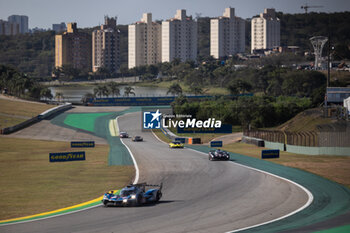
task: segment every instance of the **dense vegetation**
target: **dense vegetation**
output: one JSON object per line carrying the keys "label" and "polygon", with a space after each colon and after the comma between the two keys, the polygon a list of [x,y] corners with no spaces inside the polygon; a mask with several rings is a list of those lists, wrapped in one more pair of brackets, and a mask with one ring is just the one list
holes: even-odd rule
{"label": "dense vegetation", "polygon": [[205,120],[209,118],[214,118],[227,124],[236,125],[242,125],[244,129],[251,127],[251,128],[270,127],[283,123],[293,117],[298,113],[306,109],[310,108],[312,104],[309,98],[286,97],[282,96],[277,98],[269,96],[239,97],[236,99],[230,99],[227,97],[221,97],[215,100],[199,101],[193,101],[191,102],[184,97],[180,95],[173,104],[174,111],[178,114],[182,114],[191,115],[197,119]]}
{"label": "dense vegetation", "polygon": [[10,95],[19,97],[39,100],[42,97],[49,99],[53,99],[50,89],[41,85],[32,78],[23,73],[20,72],[13,68],[8,66],[0,65],[0,93],[5,93]]}

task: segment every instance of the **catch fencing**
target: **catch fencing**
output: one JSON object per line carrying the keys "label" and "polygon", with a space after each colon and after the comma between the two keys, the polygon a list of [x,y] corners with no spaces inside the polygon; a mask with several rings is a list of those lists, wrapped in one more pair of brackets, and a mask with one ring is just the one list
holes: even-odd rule
{"label": "catch fencing", "polygon": [[243,135],[248,137],[257,138],[267,141],[272,142],[281,143],[289,145],[301,146],[310,147],[350,147],[350,128],[348,125],[347,127],[338,129],[321,131],[294,132],[283,131],[277,130],[252,130],[244,131]]}

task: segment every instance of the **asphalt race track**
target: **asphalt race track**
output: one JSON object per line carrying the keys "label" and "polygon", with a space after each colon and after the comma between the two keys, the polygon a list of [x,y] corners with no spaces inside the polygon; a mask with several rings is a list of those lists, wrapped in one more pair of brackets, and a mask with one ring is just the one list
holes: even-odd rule
{"label": "asphalt race track", "polygon": [[132,113],[118,118],[120,131],[126,130],[131,136],[140,135],[144,138],[144,142],[133,142],[129,139],[123,139],[124,143],[130,148],[137,162],[140,172],[139,182],[145,182],[157,184],[163,181],[163,197],[159,204],[140,207],[114,207],[106,208],[102,206],[79,212],[42,220],[5,226],[0,227],[1,232],[99,232],[226,232],[262,223],[278,218],[296,210],[305,205],[308,200],[308,196],[301,188],[287,181],[226,161],[209,161],[207,155],[188,149],[170,149],[167,144],[161,142],[150,132],[141,132],[141,113]]}

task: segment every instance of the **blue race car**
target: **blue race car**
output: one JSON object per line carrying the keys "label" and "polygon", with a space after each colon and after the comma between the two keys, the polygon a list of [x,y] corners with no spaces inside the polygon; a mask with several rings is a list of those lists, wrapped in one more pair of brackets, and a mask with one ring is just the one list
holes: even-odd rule
{"label": "blue race car", "polygon": [[[119,194],[113,193],[113,191],[105,193],[103,197],[102,202],[106,207],[111,205],[116,206],[139,206],[144,204],[153,203],[157,203],[163,195],[161,191],[162,187],[162,183],[159,185],[150,185],[146,183],[141,183],[139,184],[132,184],[125,187],[121,190]],[[150,189],[146,190],[146,187],[151,187]]]}

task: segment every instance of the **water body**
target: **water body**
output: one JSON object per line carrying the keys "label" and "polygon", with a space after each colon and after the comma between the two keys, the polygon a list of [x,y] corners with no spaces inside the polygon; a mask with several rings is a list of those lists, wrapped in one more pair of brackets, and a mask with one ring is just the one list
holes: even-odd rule
{"label": "water body", "polygon": [[[82,97],[86,94],[89,93],[93,94],[94,92],[94,86],[60,86],[58,87],[49,87],[53,96],[55,97],[56,93],[62,93],[64,98],[64,101],[76,103],[77,102],[81,102]],[[169,96],[172,94],[167,94],[168,89],[165,88],[153,87],[152,87],[130,86],[135,89],[132,91],[134,92],[136,97],[152,97],[165,96]],[[124,96],[124,87],[127,85],[121,85],[119,86],[120,92],[120,96]],[[112,97],[112,95],[107,96]],[[134,95],[129,95],[132,96]]]}

